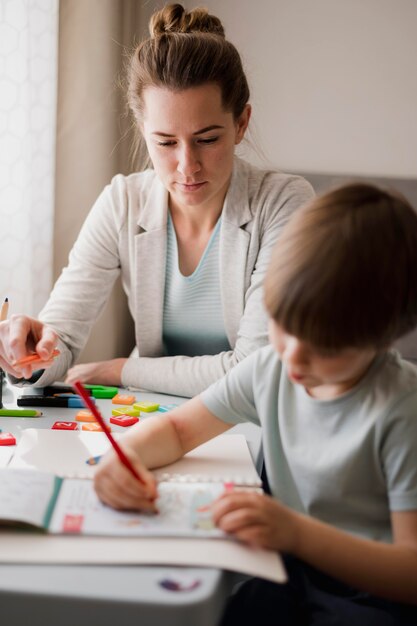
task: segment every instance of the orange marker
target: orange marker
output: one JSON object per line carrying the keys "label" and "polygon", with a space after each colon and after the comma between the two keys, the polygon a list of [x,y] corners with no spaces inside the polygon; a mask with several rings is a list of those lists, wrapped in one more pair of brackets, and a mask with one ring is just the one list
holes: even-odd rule
{"label": "orange marker", "polygon": [[[84,431],[97,432],[101,432],[104,430],[100,424],[96,422],[92,423],[88,423],[82,424],[82,430]],[[106,427],[106,431],[111,432],[111,428],[107,424]]]}
{"label": "orange marker", "polygon": [[96,418],[94,416],[90,411],[86,409],[81,409],[76,415],[76,421],[81,422],[93,422],[91,423],[97,422]]}
{"label": "orange marker", "polygon": [[135,396],[132,395],[118,394],[112,398],[112,403],[114,404],[129,405],[133,405],[136,400]]}
{"label": "orange marker", "polygon": [[12,365],[21,367],[30,364],[32,365],[45,362],[50,360],[52,358],[56,358],[60,354],[60,350],[54,349],[49,359],[42,359],[36,352],[28,356],[13,362]]}

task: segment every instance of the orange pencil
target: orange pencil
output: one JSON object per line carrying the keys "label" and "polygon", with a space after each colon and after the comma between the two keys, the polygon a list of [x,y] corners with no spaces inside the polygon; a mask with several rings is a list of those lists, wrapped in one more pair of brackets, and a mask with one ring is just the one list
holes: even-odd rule
{"label": "orange pencil", "polygon": [[[29,364],[35,364],[44,362],[46,360],[51,360],[49,359],[41,359],[39,355],[37,353],[33,353],[33,354],[13,362],[13,366],[23,366]],[[55,349],[55,351],[54,349],[50,358],[54,358],[56,357],[60,354],[59,350]]]}

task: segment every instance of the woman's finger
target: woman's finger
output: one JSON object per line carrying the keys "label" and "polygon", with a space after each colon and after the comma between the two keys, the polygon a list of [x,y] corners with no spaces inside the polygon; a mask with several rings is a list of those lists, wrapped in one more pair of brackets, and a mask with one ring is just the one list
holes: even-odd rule
{"label": "woman's finger", "polygon": [[51,358],[53,351],[56,347],[58,342],[58,336],[54,330],[47,326],[43,325],[41,331],[41,336],[35,347],[36,352],[40,355],[42,359],[48,360]]}
{"label": "woman's finger", "polygon": [[10,358],[11,363],[28,356],[34,350],[35,344],[34,337],[32,331],[32,322],[36,321],[24,316],[18,315],[14,315],[10,318],[8,332],[8,343],[9,351],[8,358]]}

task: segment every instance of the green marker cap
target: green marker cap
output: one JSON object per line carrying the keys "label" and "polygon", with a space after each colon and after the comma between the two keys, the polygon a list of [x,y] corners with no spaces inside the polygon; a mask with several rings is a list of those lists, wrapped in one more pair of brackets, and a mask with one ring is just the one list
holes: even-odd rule
{"label": "green marker cap", "polygon": [[87,389],[91,390],[91,394],[94,398],[101,399],[110,399],[114,397],[114,396],[118,394],[118,388],[109,386],[95,385],[84,385]]}

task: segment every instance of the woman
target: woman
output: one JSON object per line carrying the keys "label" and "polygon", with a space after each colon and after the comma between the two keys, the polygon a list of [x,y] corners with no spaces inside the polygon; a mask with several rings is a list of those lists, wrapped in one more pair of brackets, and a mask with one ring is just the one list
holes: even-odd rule
{"label": "woman", "polygon": [[[13,375],[41,386],[63,377],[85,344],[91,327],[108,299],[114,281],[120,272],[135,326],[137,354],[128,358],[74,366],[69,371],[66,379],[134,387],[185,396],[199,393],[254,350],[267,343],[267,321],[262,302],[262,281],[273,245],[289,215],[313,195],[310,185],[299,177],[257,169],[234,156],[235,146],[242,142],[250,119],[249,90],[237,49],[226,40],[220,20],[201,8],[188,12],[176,3],[154,14],[150,22],[150,37],[138,46],[130,61],[128,95],[130,106],[154,168],[128,176],[117,175],[95,203],[70,254],[69,265],[65,268],[38,320],[20,316],[2,324],[0,365]],[[46,360],[44,369],[33,375],[33,367],[16,368],[11,364],[33,348]],[[54,346],[61,351],[56,361],[49,360]]]}

